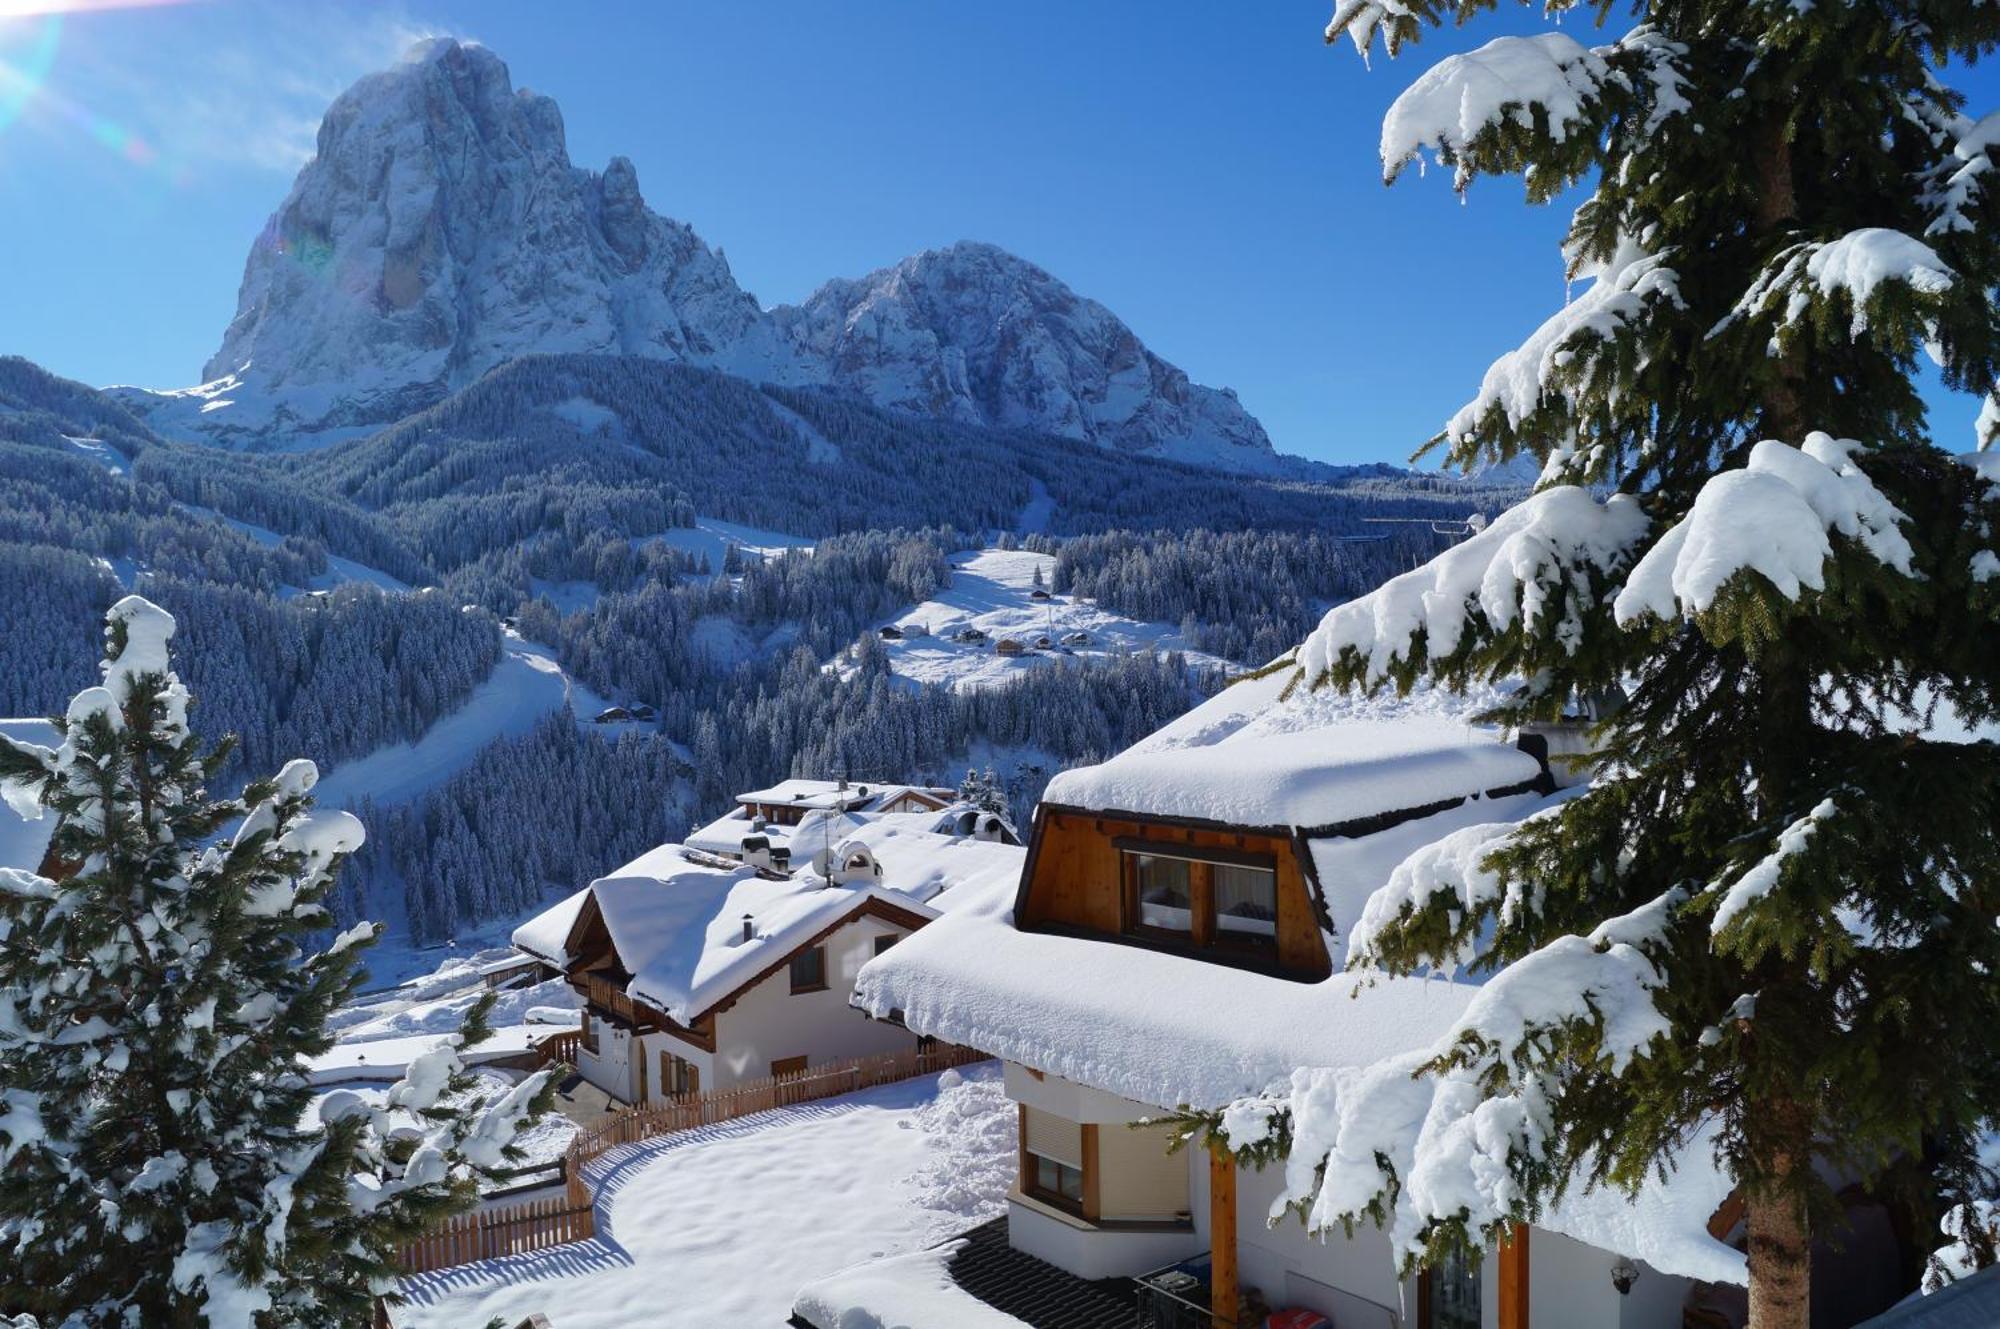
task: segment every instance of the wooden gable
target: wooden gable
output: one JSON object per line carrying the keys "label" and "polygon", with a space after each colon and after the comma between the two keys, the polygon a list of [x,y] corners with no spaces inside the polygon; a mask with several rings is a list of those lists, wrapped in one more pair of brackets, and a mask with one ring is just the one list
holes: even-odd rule
{"label": "wooden gable", "polygon": [[1277,876],[1276,954],[1262,963],[1202,944],[1189,952],[1215,962],[1274,969],[1286,976],[1317,981],[1333,971],[1323,932],[1324,913],[1299,841],[1285,830],[1220,828],[1170,820],[1114,816],[1044,805],[1038,812],[1016,907],[1017,925],[1025,929],[1073,931],[1120,941],[1133,940],[1136,900],[1127,860],[1131,854],[1149,852],[1201,862],[1267,865]]}

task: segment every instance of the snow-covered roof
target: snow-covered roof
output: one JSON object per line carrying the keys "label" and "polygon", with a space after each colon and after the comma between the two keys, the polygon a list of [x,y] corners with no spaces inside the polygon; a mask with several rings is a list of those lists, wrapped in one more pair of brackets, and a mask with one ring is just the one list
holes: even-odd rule
{"label": "snow-covered roof", "polygon": [[[1156,1107],[1216,1108],[1265,1089],[1301,1066],[1360,1066],[1427,1044],[1458,1020],[1477,988],[1438,980],[1386,979],[1371,984],[1346,974],[1307,984],[1165,952],[1086,938],[1016,930],[1012,918],[1016,882],[998,877],[975,888],[955,892],[944,917],[867,965],[859,976],[854,1001],[877,1018],[898,1010],[909,1027]],[[1458,807],[1369,838],[1395,840],[1366,861],[1356,856],[1349,867],[1381,872],[1374,880],[1348,884],[1354,912],[1407,851],[1475,819]]]}
{"label": "snow-covered roof", "polygon": [[788,805],[806,808],[850,808],[866,805],[878,806],[912,790],[940,798],[950,798],[950,791],[903,784],[844,783],[830,780],[790,778],[770,787],[738,794],[735,798],[739,805]]}
{"label": "snow-covered roof", "polygon": [[[737,795],[738,805],[711,822],[688,833],[685,844],[714,853],[739,855],[745,836],[764,835],[773,848],[790,847],[801,862],[806,857],[805,848],[818,848],[821,829],[805,835],[816,814],[868,813],[913,792],[948,804],[953,791],[905,784],[853,785],[844,791],[833,781],[791,779],[769,788]],[[770,821],[761,829],[755,829],[750,804],[794,806],[805,810],[805,820],[794,826]]]}
{"label": "snow-covered roof", "polygon": [[567,940],[584,903],[589,897],[590,887],[573,893],[555,905],[531,918],[517,927],[511,937],[513,946],[560,969],[565,969],[575,958],[568,953]]}
{"label": "snow-covered roof", "polygon": [[837,845],[857,844],[868,849],[883,869],[881,887],[926,903],[942,913],[978,896],[986,887],[1017,887],[1025,863],[1026,849],[1022,846],[942,833],[935,828],[951,818],[935,810],[921,813],[879,814],[862,818]]}
{"label": "snow-covered roof", "polygon": [[735,807],[710,823],[688,832],[684,841],[687,846],[718,854],[736,855],[741,853],[743,839],[754,834],[766,835],[773,847],[788,846],[794,826],[771,823],[761,830],[753,830],[751,814],[741,807]]}
{"label": "snow-covered roof", "polygon": [[902,833],[934,833],[952,838],[952,823],[973,805],[946,803],[942,809],[925,809],[919,813],[875,813],[869,810],[915,788],[908,784],[891,788],[889,797],[876,797],[871,788],[867,806],[844,809],[811,809],[793,825],[768,821],[760,832],[752,828],[752,820],[744,809],[734,809],[686,836],[687,849],[703,849],[714,855],[743,855],[745,838],[760,834],[773,848],[791,852],[793,867],[805,867],[821,849],[831,849],[864,827],[878,823]]}
{"label": "snow-covered roof", "polygon": [[[687,1025],[817,934],[869,902],[930,915],[918,902],[871,886],[832,886],[805,874],[779,879],[765,877],[749,866],[727,868],[690,860],[682,846],[665,844],[593,883],[589,891],[624,968],[632,975],[626,992]],[[745,941],[743,916],[750,915],[752,936]]]}
{"label": "snow-covered roof", "polygon": [[[1305,1069],[1369,1073],[1432,1048],[1463,1020],[1482,989],[1468,982],[1343,973],[1307,984],[1137,946],[1013,927],[1014,892],[998,881],[981,887],[916,935],[862,968],[854,1002],[878,1018],[897,1012],[909,1027],[1154,1107],[1214,1110],[1287,1086]],[[1045,801],[1091,809],[1301,830],[1336,938],[1352,935],[1369,898],[1410,855],[1468,827],[1516,822],[1551,801],[1532,791],[1489,797],[1489,791],[1528,783],[1541,773],[1538,762],[1465,719],[1488,699],[1419,692],[1407,698],[1362,700],[1332,690],[1281,697],[1289,671],[1235,685],[1108,763],[1058,777]],[[1703,1137],[1682,1149],[1673,1174],[1630,1197],[1616,1190],[1572,1194],[1544,1215],[1538,1226],[1687,1277],[1742,1282],[1742,1256],[1708,1234],[1707,1222],[1731,1192]],[[1451,806],[1364,834],[1311,834],[1314,830],[1456,800]]]}
{"label": "snow-covered roof", "polygon": [[[0,868],[15,868],[32,872],[40,868],[55,826],[56,817],[44,811],[38,820],[24,820],[5,803],[0,803]],[[0,735],[45,747],[59,747],[61,740],[51,722],[39,719],[0,719]]]}
{"label": "snow-covered roof", "polygon": [[1290,671],[1280,670],[1267,677],[1238,683],[1130,749],[1099,765],[1063,772],[1050,783],[1043,800],[1050,805],[1211,822],[1244,827],[1314,829],[1430,805],[1534,781],[1541,773],[1540,763],[1493,733],[1447,713],[1414,711],[1386,718],[1369,715],[1346,696],[1313,694],[1277,702]]}

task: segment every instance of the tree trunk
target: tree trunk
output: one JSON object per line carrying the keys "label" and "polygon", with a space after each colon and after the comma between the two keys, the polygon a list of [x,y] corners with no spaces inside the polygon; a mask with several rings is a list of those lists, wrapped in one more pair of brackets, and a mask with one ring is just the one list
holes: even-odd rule
{"label": "tree trunk", "polygon": [[1802,1202],[1797,1197],[1768,1189],[1751,1196],[1747,1203],[1750,1329],[1810,1329],[1810,1235]]}
{"label": "tree trunk", "polygon": [[[1784,116],[1775,114],[1760,125],[1752,145],[1752,160],[1759,186],[1754,219],[1757,233],[1768,238],[1780,235],[1797,219],[1797,203],[1788,126]],[[1782,356],[1774,367],[1777,373],[1764,392],[1762,430],[1764,437],[1800,444],[1809,426],[1801,396],[1804,373],[1795,353]]]}

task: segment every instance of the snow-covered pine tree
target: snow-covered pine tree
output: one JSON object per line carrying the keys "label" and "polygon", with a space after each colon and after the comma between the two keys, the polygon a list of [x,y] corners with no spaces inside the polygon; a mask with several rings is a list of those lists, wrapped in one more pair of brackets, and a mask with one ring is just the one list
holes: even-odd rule
{"label": "snow-covered pine tree", "polygon": [[315,1123],[302,1060],[331,1046],[327,1017],[359,984],[358,953],[376,934],[361,924],[315,954],[304,943],[328,922],[321,903],[363,832],[351,814],[310,812],[313,765],[297,760],[230,800],[211,799],[204,785],[227,757],[227,743],[202,751],[189,729],[190,694],[170,668],[171,615],[134,595],[108,611],[103,681],[72,700],[55,750],[0,737],[0,792],[21,816],[55,815],[48,876],[0,868],[0,1310],[37,1314],[49,1326],[239,1329],[361,1324],[374,1294],[390,1290],[394,1249],[430,1222],[476,1199],[471,1169],[504,1163],[514,1130],[540,1105],[541,1077],[479,1097],[458,1053],[486,1033],[482,1007],[453,1044],[423,1058],[378,1108],[345,1093],[327,1098]]}
{"label": "snow-covered pine tree", "polygon": [[[1504,718],[1555,720],[1572,701],[1630,690],[1598,735],[1606,765],[1588,791],[1520,827],[1478,827],[1403,865],[1349,941],[1350,962],[1402,974],[1468,963],[1493,975],[1452,1038],[1383,1074],[1302,1076],[1266,1105],[1279,1134],[1244,1151],[1261,1158],[1294,1146],[1292,1195],[1320,1224],[1390,1219],[1398,1251],[1411,1261],[1533,1217],[1573,1185],[1636,1186],[1692,1149],[1712,1150],[1746,1199],[1751,1321],[1759,1329],[1807,1326],[1811,1239],[1838,1210],[1827,1176],[1859,1177],[1899,1206],[1912,1279],[1947,1210],[1991,1188],[1977,1151],[2000,1105],[2000,751],[1936,725],[1940,706],[1976,723],[2000,712],[2000,464],[1934,447],[1913,376],[1927,355],[1950,387],[1984,395],[1981,448],[2000,424],[1995,387],[2000,275],[2000,114],[1973,120],[1944,77],[2000,40],[2000,8],[1943,0],[1801,5],[1788,0],[1661,0],[1631,5],[1547,0],[1546,11],[1633,12],[1637,26],[1597,46],[1560,31],[1502,38],[1433,66],[1392,105],[1381,138],[1388,178],[1429,149],[1464,188],[1479,175],[1520,174],[1534,203],[1585,186],[1564,247],[1571,276],[1590,284],[1498,363],[1436,441],[1458,465],[1530,454],[1545,463],[1537,493],[1446,554],[1326,617],[1298,653],[1299,687],[1526,680]],[[1328,36],[1398,51],[1433,27],[1499,8],[1498,0],[1339,0]]]}
{"label": "snow-covered pine tree", "polygon": [[983,773],[969,767],[957,791],[958,801],[991,812],[1007,815],[1009,807],[1005,789],[994,768],[989,765]]}

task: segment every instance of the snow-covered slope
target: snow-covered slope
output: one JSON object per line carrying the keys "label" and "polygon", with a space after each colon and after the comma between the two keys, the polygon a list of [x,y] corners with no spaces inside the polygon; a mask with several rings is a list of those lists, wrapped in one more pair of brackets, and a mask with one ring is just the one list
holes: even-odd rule
{"label": "snow-covered slope", "polygon": [[442,37],[417,44],[397,67],[363,78],[331,105],[316,150],[249,254],[233,320],[197,387],[162,392],[114,388],[115,397],[164,435],[257,448],[316,446],[355,436],[415,413],[503,362],[532,353],[613,353],[691,362],[770,383],[830,385],[899,411],[1040,433],[1237,471],[1287,474],[1307,464],[1275,454],[1262,428],[1230,392],[1201,386],[1148,350],[1121,320],[1038,267],[991,245],[966,243],[923,253],[861,279],[831,281],[800,306],[764,311],[736,282],[721,252],[645,203],[630,161],[614,157],[602,174],[571,165],[556,103],[513,84],[506,65],[487,48]]}
{"label": "snow-covered slope", "polygon": [[314,796],[321,804],[349,806],[366,797],[379,805],[403,803],[469,766],[483,748],[499,739],[523,735],[546,715],[568,704],[581,722],[587,722],[610,704],[568,676],[548,649],[507,630],[502,657],[492,673],[461,706],[432,725],[415,741],[390,745],[333,768],[317,785]]}
{"label": "snow-covered slope", "polygon": [[[1046,586],[1054,574],[1055,557],[1023,550],[990,549],[954,555],[952,582],[934,598],[904,612],[887,623],[904,637],[883,642],[895,674],[917,681],[971,689],[1002,683],[1063,656],[1108,656],[1137,651],[1185,651],[1192,662],[1223,669],[1228,662],[1190,650],[1176,627],[1133,620],[1073,596],[1049,594],[1046,600],[1034,599],[1036,572]],[[997,642],[1011,638],[1029,648],[1017,657],[998,654]],[[987,640],[961,643],[954,638],[967,629],[977,629]],[[1042,636],[1051,640],[1048,649],[1033,648]]]}

